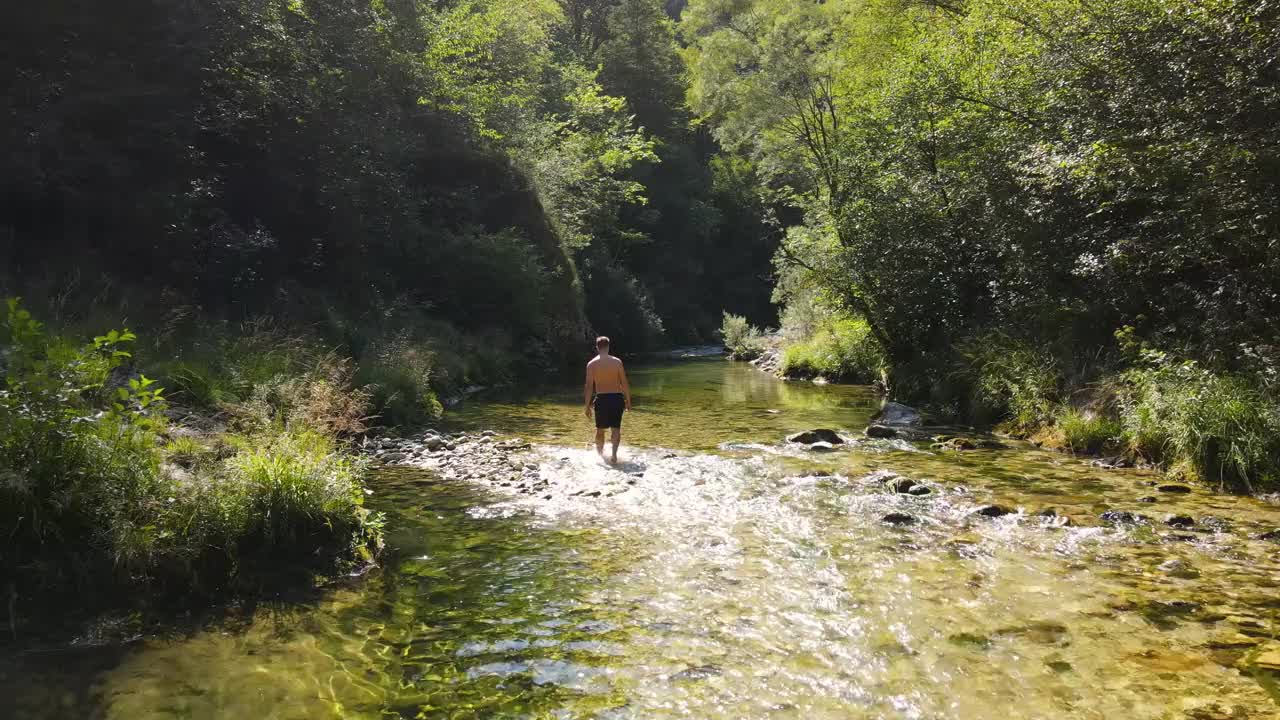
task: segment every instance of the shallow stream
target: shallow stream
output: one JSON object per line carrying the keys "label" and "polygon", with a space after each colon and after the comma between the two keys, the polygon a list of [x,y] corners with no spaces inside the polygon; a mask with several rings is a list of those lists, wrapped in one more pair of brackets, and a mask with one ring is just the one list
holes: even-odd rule
{"label": "shallow stream", "polygon": [[[783,383],[744,365],[704,358],[631,368],[636,409],[626,417],[622,465],[609,469],[595,460],[577,389],[466,405],[451,416],[457,428],[520,436],[534,443],[526,458],[544,476],[606,490],[597,495],[519,496],[415,468],[386,468],[372,480],[374,505],[388,513],[391,550],[383,569],[304,601],[259,606],[250,617],[106,648],[89,642],[4,663],[0,679],[15,717],[176,718],[903,718],[927,720],[1082,718],[1142,720],[1280,717],[1274,677],[1252,661],[1273,648],[1280,625],[1280,545],[1254,537],[1280,524],[1280,506],[1211,492],[1162,493],[1152,472],[1093,468],[1087,461],[1010,442],[1005,449],[949,452],[896,440],[855,439],[879,402],[866,388]],[[852,440],[833,452],[815,453],[782,442],[787,433],[817,427],[835,427]],[[931,486],[928,496],[897,495],[882,480],[892,472]],[[1106,509],[1142,513],[1147,522],[1115,526],[1098,519]],[[973,512],[994,502],[1018,511],[994,519]],[[895,511],[916,519],[904,528],[881,521]],[[1190,528],[1165,525],[1174,514],[1195,520]]]}

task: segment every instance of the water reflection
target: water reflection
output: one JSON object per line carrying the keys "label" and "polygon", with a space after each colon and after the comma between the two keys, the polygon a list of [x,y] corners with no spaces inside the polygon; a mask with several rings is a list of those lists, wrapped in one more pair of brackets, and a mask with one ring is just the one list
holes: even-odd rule
{"label": "water reflection", "polygon": [[[605,483],[617,491],[552,498],[500,496],[409,469],[386,470],[376,479],[375,503],[390,514],[392,554],[381,572],[310,602],[262,606],[243,624],[214,623],[187,637],[149,639],[75,667],[6,666],[23,714],[33,717],[174,718],[918,718],[958,720],[1121,717],[1134,720],[1277,717],[1272,676],[1236,667],[1276,634],[1280,559],[1255,533],[1276,522],[1274,507],[1243,497],[1155,493],[1150,473],[1100,470],[1075,459],[1026,448],[939,454],[898,442],[861,443],[821,456],[777,446],[783,434],[816,425],[853,430],[865,425],[876,399],[864,389],[782,384],[750,369],[712,360],[632,369],[638,410],[628,418],[626,471],[602,468],[584,445],[590,432],[573,389],[520,401],[513,397],[470,406],[454,417],[459,426],[519,431],[542,441],[527,460],[564,483]],[[928,484],[934,491],[919,497],[891,492],[883,480],[894,472]],[[1143,514],[1143,522],[1112,527],[1097,516],[1114,509]],[[993,502],[1014,510],[998,518],[974,512]],[[898,527],[881,521],[889,512],[910,516],[914,523]],[[1190,527],[1165,525],[1174,515],[1194,518]],[[92,688],[64,699],[53,687]]]}

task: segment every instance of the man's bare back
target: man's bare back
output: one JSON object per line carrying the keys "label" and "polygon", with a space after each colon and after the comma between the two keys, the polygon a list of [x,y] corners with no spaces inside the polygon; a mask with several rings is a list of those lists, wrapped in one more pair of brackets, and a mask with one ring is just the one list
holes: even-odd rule
{"label": "man's bare back", "polygon": [[599,394],[614,393],[623,393],[626,382],[625,377],[625,371],[621,360],[613,356],[598,356],[587,363],[587,383],[593,386],[595,393]]}
{"label": "man's bare back", "polygon": [[584,387],[584,413],[589,419],[595,412],[597,452],[604,457],[604,430],[611,430],[612,454],[609,462],[616,463],[618,447],[621,439],[620,428],[623,411],[631,409],[631,399],[629,386],[622,361],[609,354],[609,338],[601,337],[597,339],[598,356],[587,363]]}

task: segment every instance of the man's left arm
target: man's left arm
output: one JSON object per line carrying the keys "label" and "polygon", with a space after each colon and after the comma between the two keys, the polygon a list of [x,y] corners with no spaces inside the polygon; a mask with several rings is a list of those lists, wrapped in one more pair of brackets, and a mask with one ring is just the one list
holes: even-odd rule
{"label": "man's left arm", "polygon": [[620,364],[619,368],[621,377],[621,383],[624,395],[625,409],[629,411],[632,405],[629,384],[625,370],[625,368]]}

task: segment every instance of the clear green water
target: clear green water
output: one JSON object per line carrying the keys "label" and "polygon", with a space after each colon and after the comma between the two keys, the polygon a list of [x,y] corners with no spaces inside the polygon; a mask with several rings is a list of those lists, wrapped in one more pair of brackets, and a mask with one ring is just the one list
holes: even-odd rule
{"label": "clear green water", "polygon": [[[623,468],[611,471],[594,462],[578,390],[469,405],[453,415],[456,425],[524,435],[536,444],[526,459],[562,485],[605,488],[601,496],[512,497],[415,469],[386,469],[373,482],[376,504],[390,515],[393,552],[381,571],[310,601],[259,606],[251,616],[175,636],[143,638],[126,646],[76,647],[0,661],[0,687],[17,717],[182,718],[907,718],[932,719],[1099,718],[1279,718],[1270,678],[1235,666],[1280,629],[1278,546],[1250,538],[1280,523],[1276,506],[1245,497],[1156,493],[1150,473],[1098,470],[1079,460],[1018,445],[1001,450],[937,454],[896,441],[863,442],[816,457],[779,444],[787,432],[822,426],[853,431],[864,426],[877,401],[866,389],[785,384],[741,365],[703,359],[631,369],[636,409],[626,420]],[[1228,531],[1179,538],[1160,522],[1169,513],[1228,519]],[[887,492],[874,473],[888,470],[936,484],[936,494],[919,499]],[[1111,507],[1144,513],[1156,521],[1149,527],[1122,531],[1100,526],[1096,514]],[[990,501],[1024,510],[995,520],[968,514]],[[897,530],[879,521],[892,510],[918,517],[917,526]],[[1076,520],[1065,528],[1034,514],[1047,507]]]}

